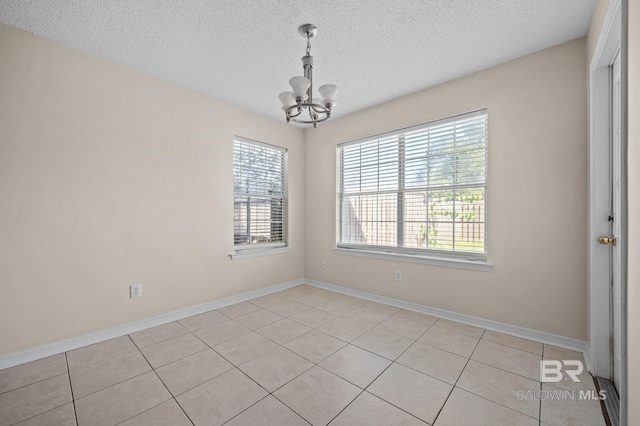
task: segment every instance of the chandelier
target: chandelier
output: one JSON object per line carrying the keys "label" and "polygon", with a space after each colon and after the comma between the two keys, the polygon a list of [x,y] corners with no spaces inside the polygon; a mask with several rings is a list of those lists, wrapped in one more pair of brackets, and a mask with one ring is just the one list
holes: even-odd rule
{"label": "chandelier", "polygon": [[306,55],[302,57],[304,76],[297,76],[290,78],[289,83],[293,91],[280,93],[279,98],[282,103],[282,108],[285,113],[287,123],[292,121],[297,123],[312,124],[316,128],[318,123],[326,121],[330,118],[332,107],[336,105],[335,97],[338,91],[338,86],[331,84],[326,84],[318,88],[321,98],[313,98],[313,82],[312,75],[314,58],[310,55],[311,41],[317,33],[317,27],[312,24],[305,24],[298,27],[298,32],[307,39]]}

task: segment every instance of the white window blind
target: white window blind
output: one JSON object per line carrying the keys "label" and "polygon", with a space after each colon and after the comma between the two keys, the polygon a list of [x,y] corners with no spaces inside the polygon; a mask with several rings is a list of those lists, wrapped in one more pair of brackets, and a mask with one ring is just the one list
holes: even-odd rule
{"label": "white window blind", "polygon": [[287,202],[287,150],[282,148],[241,138],[235,136],[233,153],[234,167],[234,247],[235,251],[254,249],[286,246]]}
{"label": "white window blind", "polygon": [[482,110],[340,145],[337,151],[337,231],[338,247],[451,257],[465,257],[477,260],[486,260],[486,229],[487,111]]}

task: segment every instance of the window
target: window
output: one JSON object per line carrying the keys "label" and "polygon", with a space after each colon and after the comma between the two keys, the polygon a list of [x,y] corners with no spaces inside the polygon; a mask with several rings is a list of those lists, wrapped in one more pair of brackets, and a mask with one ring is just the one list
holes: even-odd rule
{"label": "window", "polygon": [[486,261],[486,219],[487,111],[482,110],[340,145],[337,151],[337,230],[338,248],[359,249],[399,254]]}
{"label": "window", "polygon": [[234,163],[234,252],[255,249],[270,249],[287,246],[286,232],[287,216],[287,150],[282,148],[241,138],[235,136],[233,153]]}

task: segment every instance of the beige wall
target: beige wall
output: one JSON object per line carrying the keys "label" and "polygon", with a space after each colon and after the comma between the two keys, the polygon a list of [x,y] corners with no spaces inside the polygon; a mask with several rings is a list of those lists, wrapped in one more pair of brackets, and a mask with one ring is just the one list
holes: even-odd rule
{"label": "beige wall", "polygon": [[[304,185],[302,131],[176,86],[75,51],[0,24],[0,351],[1,355],[43,345],[271,285],[304,277],[303,197]],[[228,256],[233,249],[232,138],[234,134],[290,148],[290,230],[292,251],[287,254],[232,261]],[[129,283],[142,282],[143,298],[129,300]]]}
{"label": "beige wall", "polygon": [[[453,311],[579,339],[586,339],[586,268],[587,144],[586,40],[582,38],[397,100],[305,131],[305,262],[305,277]],[[496,265],[491,272],[480,272],[332,254],[335,240],[336,145],[343,142],[480,108],[489,108],[488,241],[489,260]],[[394,281],[395,269],[403,270],[403,282]],[[327,259],[327,269],[321,269],[321,259]]]}
{"label": "beige wall", "polygon": [[640,425],[640,407],[637,403],[640,399],[640,366],[638,362],[640,358],[640,262],[640,206],[640,119],[640,53],[640,2],[633,0],[628,0],[628,114],[628,262],[627,341],[628,349],[627,353],[628,365],[628,390],[627,394],[628,410],[628,425]]}
{"label": "beige wall", "polygon": [[[587,164],[585,39],[576,40],[303,132],[288,126],[8,27],[0,26],[0,219],[0,355],[40,346],[278,283],[305,277],[579,339],[586,338],[586,172]],[[334,255],[330,250],[335,244],[335,148],[337,143],[479,108],[489,108],[489,257],[496,267],[488,273]],[[290,148],[290,228],[292,253],[231,262],[232,226],[220,228],[219,223],[232,223],[232,189],[231,138],[235,134]],[[143,298],[131,301],[128,297],[128,285],[135,282],[143,283]],[[398,284],[393,278],[394,269],[403,269],[404,281]],[[327,269],[320,269],[320,260],[328,259]]]}

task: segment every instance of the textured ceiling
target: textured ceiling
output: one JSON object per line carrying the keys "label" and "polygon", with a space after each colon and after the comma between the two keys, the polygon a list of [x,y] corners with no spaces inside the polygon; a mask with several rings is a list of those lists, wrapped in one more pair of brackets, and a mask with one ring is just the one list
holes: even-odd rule
{"label": "textured ceiling", "polygon": [[586,35],[595,0],[342,0],[306,1],[288,0],[0,0],[0,22],[38,35],[276,119],[284,121],[277,94],[288,89],[288,78],[302,74],[300,57],[304,55],[305,41],[296,30],[300,24],[310,22],[319,26],[318,36],[313,40],[311,53],[315,57],[314,87],[331,82],[341,87],[333,117],[339,117]]}

